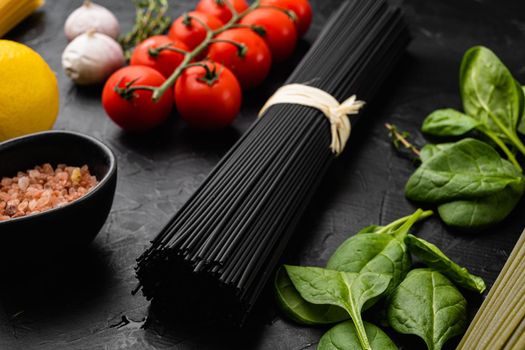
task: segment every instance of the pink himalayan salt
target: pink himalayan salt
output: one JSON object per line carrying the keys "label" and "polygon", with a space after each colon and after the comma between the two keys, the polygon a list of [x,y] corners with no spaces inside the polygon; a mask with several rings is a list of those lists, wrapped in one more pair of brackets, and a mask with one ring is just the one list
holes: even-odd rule
{"label": "pink himalayan salt", "polygon": [[71,167],[60,163],[55,169],[47,163],[25,172],[18,172],[16,176],[12,178],[5,177],[0,180],[0,221],[37,213],[54,208],[62,206],[79,198],[86,194],[98,183],[95,177],[91,175],[87,165],[80,167]]}

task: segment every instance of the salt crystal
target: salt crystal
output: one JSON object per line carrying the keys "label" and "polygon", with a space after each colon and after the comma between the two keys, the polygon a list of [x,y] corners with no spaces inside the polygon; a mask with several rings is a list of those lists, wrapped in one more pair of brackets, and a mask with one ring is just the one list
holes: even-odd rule
{"label": "salt crystal", "polygon": [[71,175],[70,177],[71,181],[74,185],[78,185],[82,177],[82,175],[80,170],[77,166],[77,168],[75,168],[71,171]]}
{"label": "salt crystal", "polygon": [[90,174],[87,165],[80,167],[72,167],[61,164],[55,169],[48,163],[47,163],[25,172],[18,172],[16,176],[12,178],[5,177],[0,179],[0,222],[13,218],[37,213],[57,207],[60,207],[83,196],[88,192],[98,183],[95,177]]}
{"label": "salt crystal", "polygon": [[18,187],[23,191],[27,190],[28,187],[30,183],[30,181],[29,177],[25,176],[23,176],[19,178],[18,183]]}
{"label": "salt crystal", "polygon": [[12,199],[7,202],[7,206],[13,206],[15,207],[19,205],[20,204],[20,200],[16,198]]}
{"label": "salt crystal", "polygon": [[50,198],[45,196],[42,196],[37,202],[37,208],[39,209],[43,209],[48,205]]}
{"label": "salt crystal", "polygon": [[47,173],[45,174],[50,174],[54,173],[53,166],[52,168],[51,164],[47,163],[45,164],[43,164],[41,168],[42,168],[43,172]]}
{"label": "salt crystal", "polygon": [[29,176],[31,179],[35,179],[39,178],[41,174],[39,170],[29,170],[28,172]]}
{"label": "salt crystal", "polygon": [[18,208],[17,206],[18,211],[24,212],[28,206],[28,204],[29,204],[27,200],[23,201],[18,205]]}

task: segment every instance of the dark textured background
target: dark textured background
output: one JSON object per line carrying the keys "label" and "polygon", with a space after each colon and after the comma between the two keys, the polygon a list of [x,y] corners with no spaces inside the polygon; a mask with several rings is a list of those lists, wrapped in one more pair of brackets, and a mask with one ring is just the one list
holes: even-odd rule
{"label": "dark textured background", "polygon": [[[0,349],[47,350],[76,349],[313,349],[324,330],[297,326],[283,319],[274,308],[270,292],[263,297],[250,324],[242,330],[224,331],[204,321],[190,322],[174,317],[178,321],[160,322],[151,312],[146,329],[141,328],[149,310],[149,303],[142,296],[129,294],[136,282],[133,269],[135,259],[168,219],[198,186],[213,166],[255,118],[255,113],[271,93],[288,76],[340,0],[312,0],[315,16],[313,26],[298,50],[295,60],[273,71],[267,84],[245,97],[243,111],[231,129],[217,134],[201,134],[190,131],[176,117],[161,130],[141,137],[125,135],[105,116],[99,100],[100,88],[76,88],[65,76],[60,66],[60,55],[67,42],[61,27],[66,17],[81,1],[49,0],[47,5],[10,33],[7,37],[22,42],[37,50],[58,74],[61,96],[61,109],[56,128],[83,132],[104,140],[116,153],[119,163],[119,182],[113,210],[105,226],[89,248],[52,264],[42,262],[29,271],[20,272],[16,266],[7,266],[0,282]],[[347,236],[372,223],[385,223],[410,213],[416,208],[403,197],[403,185],[413,169],[411,162],[398,156],[391,146],[383,125],[388,120],[412,132],[422,142],[417,130],[423,118],[434,109],[447,106],[460,107],[457,78],[459,62],[465,50],[476,44],[488,45],[499,55],[521,81],[525,82],[525,2],[517,0],[439,0],[399,0],[410,24],[414,39],[403,62],[355,128],[346,152],[334,165],[317,194],[287,252],[286,262],[322,266],[330,254]],[[469,234],[449,231],[434,217],[419,228],[418,234],[436,244],[459,263],[485,278],[490,287],[496,278],[524,225],[523,212],[525,207],[522,203],[503,224],[484,233]],[[99,1],[114,11],[126,31],[131,27],[134,9],[127,0],[111,1]],[[176,16],[195,5],[195,0],[171,1],[171,15]],[[395,337],[403,349],[423,349],[423,345],[412,337]],[[481,302],[481,298],[467,293],[472,315]]]}

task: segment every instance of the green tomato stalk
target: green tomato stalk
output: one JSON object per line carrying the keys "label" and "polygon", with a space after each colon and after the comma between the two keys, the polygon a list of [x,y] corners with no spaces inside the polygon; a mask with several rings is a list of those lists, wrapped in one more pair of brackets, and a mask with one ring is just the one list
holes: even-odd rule
{"label": "green tomato stalk", "polygon": [[[228,40],[216,39],[216,36],[227,30],[235,28],[249,28],[261,35],[265,34],[264,28],[256,25],[244,25],[238,23],[242,18],[251,12],[260,7],[260,0],[255,0],[248,9],[240,13],[238,13],[229,0],[223,0],[222,2],[232,12],[232,17],[228,23],[217,29],[213,30],[204,22],[200,19],[187,14],[185,16],[185,21],[190,25],[192,20],[197,21],[206,31],[206,37],[201,43],[190,52],[178,49],[168,45],[149,50],[151,55],[158,55],[163,50],[175,51],[184,55],[183,61],[166,80],[162,85],[157,87],[149,86],[128,86],[123,89],[125,90],[120,92],[122,95],[131,96],[134,90],[148,90],[153,92],[152,97],[153,101],[157,102],[169,88],[173,86],[185,69],[193,65],[191,62],[198,57],[212,44],[218,42],[226,42],[236,46],[238,55],[243,58],[246,54],[248,49],[244,44]],[[290,15],[288,10],[278,9]]]}

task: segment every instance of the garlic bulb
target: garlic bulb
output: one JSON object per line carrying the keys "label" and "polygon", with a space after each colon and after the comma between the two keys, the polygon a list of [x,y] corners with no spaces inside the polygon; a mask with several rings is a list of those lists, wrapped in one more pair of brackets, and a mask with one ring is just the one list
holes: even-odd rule
{"label": "garlic bulb", "polygon": [[112,12],[107,9],[88,0],[86,0],[82,6],[78,8],[70,14],[65,23],[64,28],[65,34],[69,41],[91,29],[109,36],[116,40],[120,31],[119,22]]}
{"label": "garlic bulb", "polygon": [[89,31],[75,38],[65,49],[62,56],[62,65],[68,77],[72,79],[75,83],[82,85],[96,84],[104,81],[113,72],[125,64],[125,58],[121,46],[113,39],[107,35],[91,31]]}

